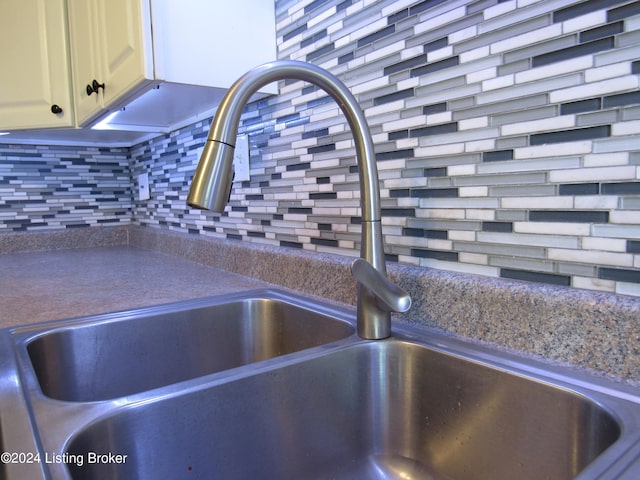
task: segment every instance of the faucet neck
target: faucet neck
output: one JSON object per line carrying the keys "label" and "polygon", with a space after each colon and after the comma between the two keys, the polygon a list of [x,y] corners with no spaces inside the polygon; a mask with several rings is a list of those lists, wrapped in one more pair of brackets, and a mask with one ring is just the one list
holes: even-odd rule
{"label": "faucet neck", "polygon": [[265,85],[283,79],[297,79],[313,84],[325,91],[337,102],[348,122],[354,138],[360,178],[362,221],[380,221],[380,207],[378,177],[375,162],[375,153],[368,125],[356,99],[340,80],[317,66],[303,62],[288,60],[281,60],[262,65],[250,71],[235,82],[223,99],[218,108],[209,132],[208,141],[215,141],[234,146],[242,112],[252,95]]}
{"label": "faucet neck", "polygon": [[[386,276],[381,220],[379,185],[373,143],[366,119],[356,99],[342,82],[330,73],[312,64],[289,60],[281,60],[265,64],[250,71],[235,82],[220,103],[211,126],[203,155],[195,173],[187,201],[191,205],[222,209],[231,186],[233,150],[243,109],[250,99],[261,87],[278,80],[289,79],[301,80],[317,86],[326,92],[335,100],[345,116],[353,134],[359,171],[361,213],[362,217],[361,257],[368,261],[375,270]],[[380,309],[372,292],[358,284],[358,328],[360,336],[371,339],[384,338],[390,335],[390,313]],[[226,185],[227,191],[220,191],[220,184]]]}

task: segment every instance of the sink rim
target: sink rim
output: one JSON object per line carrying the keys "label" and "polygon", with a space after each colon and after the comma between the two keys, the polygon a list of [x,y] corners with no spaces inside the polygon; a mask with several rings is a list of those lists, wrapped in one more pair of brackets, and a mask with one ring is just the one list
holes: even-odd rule
{"label": "sink rim", "polygon": [[[293,299],[348,323],[355,328],[355,309],[276,289],[258,289],[248,291],[121,311],[11,328],[0,332],[11,344],[11,352],[25,403],[30,412],[34,431],[42,452],[65,452],[72,438],[91,424],[128,408],[209,388],[250,376],[259,375],[292,364],[304,362],[350,348],[359,348],[380,342],[407,342],[545,384],[570,391],[586,398],[602,407],[617,421],[621,431],[619,439],[589,465],[578,478],[619,478],[606,472],[623,471],[629,464],[636,474],[640,474],[640,392],[636,387],[574,367],[560,364],[459,337],[424,326],[403,323],[394,318],[392,338],[384,340],[363,340],[354,333],[348,337],[331,343],[192,379],[115,399],[92,402],[66,402],[49,398],[43,395],[32,372],[26,348],[28,343],[42,335],[70,327],[115,321],[125,312],[141,312],[152,314],[169,305],[180,307],[214,301],[218,304],[250,298],[272,298],[285,301]],[[52,478],[67,478],[66,468],[55,465],[49,465]],[[0,369],[3,355],[0,351]],[[34,380],[37,388],[33,389]]]}
{"label": "sink rim", "polygon": [[[63,320],[13,329],[24,369],[38,381],[28,386],[34,395],[41,394],[46,398],[66,402],[100,402],[133,395],[197,377],[219,374],[248,364],[252,364],[333,343],[356,335],[354,315],[347,310],[276,290],[262,289],[226,295],[208,297]],[[95,351],[86,347],[94,344],[102,346]],[[51,359],[58,368],[48,367]],[[212,350],[208,345],[220,345]],[[127,371],[133,376],[126,379]],[[123,343],[114,339],[123,338]]]}
{"label": "sink rim", "polygon": [[[305,352],[312,354],[316,351],[323,352],[328,349],[337,347],[357,337],[356,330],[355,310],[332,304],[318,302],[309,298],[281,290],[268,288],[250,290],[231,294],[219,295],[119,311],[45,322],[7,329],[12,338],[19,371],[26,394],[36,403],[50,403],[54,409],[60,404],[68,404],[67,409],[74,405],[80,407],[97,404],[117,404],[141,397],[153,397],[174,386],[178,388],[189,388],[192,383],[201,384],[200,380],[207,382],[234,376],[237,370],[249,369],[254,370],[263,364],[270,365]],[[213,307],[237,302],[274,300],[329,317],[349,328],[352,332],[343,338],[302,350],[206,374],[198,377],[181,380],[177,382],[118,397],[85,401],[63,400],[47,396],[42,390],[28,350],[30,344],[48,335],[62,333],[76,329],[99,327],[156,315],[163,315],[201,308]]]}

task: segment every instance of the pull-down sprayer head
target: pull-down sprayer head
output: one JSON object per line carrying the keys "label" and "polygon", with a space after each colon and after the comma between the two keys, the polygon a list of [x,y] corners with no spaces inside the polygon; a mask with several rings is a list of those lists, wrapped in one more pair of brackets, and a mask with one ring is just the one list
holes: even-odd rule
{"label": "pull-down sprayer head", "polygon": [[196,175],[193,180],[187,202],[190,206],[222,213],[228,201],[232,186],[234,146],[214,140],[208,140],[205,144],[201,157]]}

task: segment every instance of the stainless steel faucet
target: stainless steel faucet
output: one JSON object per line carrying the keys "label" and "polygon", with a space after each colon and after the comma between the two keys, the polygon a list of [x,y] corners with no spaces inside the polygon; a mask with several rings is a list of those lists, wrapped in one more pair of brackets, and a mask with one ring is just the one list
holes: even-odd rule
{"label": "stainless steel faucet", "polygon": [[373,145],[367,122],[355,98],[340,80],[325,70],[311,64],[289,60],[281,60],[268,63],[255,68],[237,80],[223,98],[214,117],[204,149],[193,179],[187,201],[190,206],[222,212],[228,200],[233,178],[233,156],[238,127],[243,109],[252,95],[265,85],[278,80],[297,79],[316,85],[332,96],[340,107],[348,122],[354,137],[358,164],[362,214],[361,257],[352,264],[352,272],[358,283],[357,308],[357,329],[360,336],[366,339],[382,339],[391,335],[390,311],[405,312],[412,306],[410,296],[387,279],[381,223],[379,184]]}

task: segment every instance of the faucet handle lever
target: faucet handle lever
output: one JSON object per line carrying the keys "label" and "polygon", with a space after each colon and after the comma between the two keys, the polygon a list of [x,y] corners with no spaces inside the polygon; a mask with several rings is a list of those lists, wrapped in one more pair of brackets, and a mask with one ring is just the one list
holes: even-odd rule
{"label": "faucet handle lever", "polygon": [[409,310],[411,306],[411,297],[407,292],[386,278],[386,276],[374,268],[369,262],[362,258],[358,258],[351,264],[351,271],[354,278],[374,295],[380,308],[386,311],[393,312],[405,312]]}

